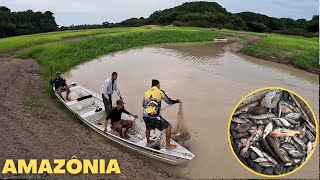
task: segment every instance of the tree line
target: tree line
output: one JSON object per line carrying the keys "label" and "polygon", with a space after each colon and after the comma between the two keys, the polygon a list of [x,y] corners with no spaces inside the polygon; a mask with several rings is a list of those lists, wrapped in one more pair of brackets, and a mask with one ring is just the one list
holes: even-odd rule
{"label": "tree line", "polygon": [[134,27],[146,25],[164,25],[187,26],[210,28],[224,28],[236,30],[240,30],[258,32],[269,32],[294,35],[298,35],[310,37],[319,35],[319,15],[314,15],[311,20],[301,19],[296,20],[289,18],[280,18],[270,17],[262,14],[251,12],[231,13],[217,3],[213,2],[208,2],[200,1],[198,2],[188,2],[176,7],[154,12],[147,18],[142,17],[138,18],[131,18],[118,23],[103,22],[102,24],[96,24],[72,25],[67,27],[63,26],[59,28],[56,23],[52,12],[48,11],[43,13],[30,10],[19,12],[13,12],[7,7],[0,6],[0,38],[4,37],[27,34],[55,31],[90,29],[120,27]]}
{"label": "tree line", "polygon": [[223,28],[248,31],[261,32],[270,32],[288,34],[310,36],[318,36],[319,28],[319,15],[314,15],[311,20],[301,19],[296,20],[289,18],[277,18],[271,17],[257,13],[251,12],[231,13],[217,3],[213,2],[203,2],[188,2],[176,7],[155,12],[147,18],[133,18],[120,22],[119,25],[124,26],[134,26],[149,25],[153,24],[158,25],[165,25],[188,26],[192,26],[210,28]]}
{"label": "tree line", "polygon": [[34,12],[31,10],[24,11],[20,12],[12,12],[9,8],[2,6],[0,6],[0,38],[4,38],[5,37],[21,35],[38,33],[49,32],[59,30],[52,12],[48,11],[44,12],[45,13],[39,12]]}

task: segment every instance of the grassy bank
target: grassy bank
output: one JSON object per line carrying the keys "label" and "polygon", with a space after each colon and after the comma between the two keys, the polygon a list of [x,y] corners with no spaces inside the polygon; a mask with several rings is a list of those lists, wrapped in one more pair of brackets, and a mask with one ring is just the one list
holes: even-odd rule
{"label": "grassy bank", "polygon": [[130,29],[128,28],[113,28],[111,29],[103,29],[81,30],[69,31],[57,32],[43,33],[28,35],[19,36],[0,39],[0,53],[18,50],[19,49],[32,46],[33,45],[41,44],[49,42],[57,41],[69,38],[84,36],[96,35],[103,34],[115,33],[128,31]]}
{"label": "grassy bank", "polygon": [[215,29],[216,31],[224,33],[229,33],[246,34],[255,35],[261,37],[261,38],[250,44],[244,47],[241,51],[245,54],[255,57],[276,62],[281,63],[293,65],[294,67],[305,70],[311,72],[319,74],[320,71],[319,66],[319,38],[315,37],[309,38],[301,36],[285,35],[276,34],[272,33],[263,33],[240,31],[230,30],[226,29],[220,30]]}
{"label": "grassy bank", "polygon": [[314,38],[306,38],[297,36],[277,35],[270,35],[264,37],[249,45],[245,47],[240,51],[251,56],[278,62],[283,63],[290,64],[298,68],[308,70],[309,68],[313,68],[319,69],[319,46],[318,39]]}
{"label": "grassy bank", "polygon": [[33,58],[37,60],[41,66],[44,77],[48,80],[50,73],[50,68],[51,66],[54,73],[58,69],[63,72],[83,62],[111,52],[114,52],[134,47],[160,43],[181,42],[204,41],[210,41],[214,38],[221,38],[225,37],[221,33],[198,30],[193,28],[168,28],[154,29],[152,30],[144,28],[131,28],[126,31],[115,33],[106,33],[80,41],[62,41],[49,43],[35,46],[21,50],[17,54],[18,57],[23,58]]}

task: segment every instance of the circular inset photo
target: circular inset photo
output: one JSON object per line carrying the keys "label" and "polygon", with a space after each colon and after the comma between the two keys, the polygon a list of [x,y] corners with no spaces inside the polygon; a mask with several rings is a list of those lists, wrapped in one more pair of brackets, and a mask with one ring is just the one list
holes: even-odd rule
{"label": "circular inset photo", "polygon": [[300,96],[290,90],[278,87],[269,87],[256,90],[245,97],[238,103],[230,117],[228,129],[229,133],[228,139],[232,152],[237,159],[245,168],[254,173],[266,177],[278,177],[287,175],[296,171],[304,165],[311,157],[315,148],[318,137],[318,125],[314,113],[306,101]]}

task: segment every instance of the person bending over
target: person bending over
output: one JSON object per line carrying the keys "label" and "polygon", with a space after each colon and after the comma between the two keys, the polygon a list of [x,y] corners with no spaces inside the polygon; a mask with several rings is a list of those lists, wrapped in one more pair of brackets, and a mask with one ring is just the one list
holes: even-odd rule
{"label": "person bending over", "polygon": [[[133,116],[135,118],[139,117],[130,113],[124,109],[124,104],[125,104],[122,99],[120,99],[116,101],[116,107],[113,108],[108,115],[106,119],[104,132],[107,133],[107,130],[108,120],[111,119],[111,128],[116,131],[119,132],[120,136],[120,137],[128,139],[129,138],[128,133],[128,131],[131,127],[132,129],[133,121],[129,120],[125,120],[121,119],[122,112],[123,113]],[[122,128],[126,128],[124,134],[122,132]]]}

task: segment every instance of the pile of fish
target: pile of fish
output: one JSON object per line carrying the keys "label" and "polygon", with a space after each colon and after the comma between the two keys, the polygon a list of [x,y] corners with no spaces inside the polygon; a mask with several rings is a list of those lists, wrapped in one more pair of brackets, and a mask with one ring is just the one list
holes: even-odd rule
{"label": "pile of fish", "polygon": [[286,91],[275,89],[271,89],[258,92],[245,99],[239,106],[234,113],[230,127],[230,137],[233,149],[239,159],[247,166],[260,174],[273,175],[278,175],[290,172],[303,164],[315,145],[316,134],[315,121],[309,108],[297,97],[293,94]]}

